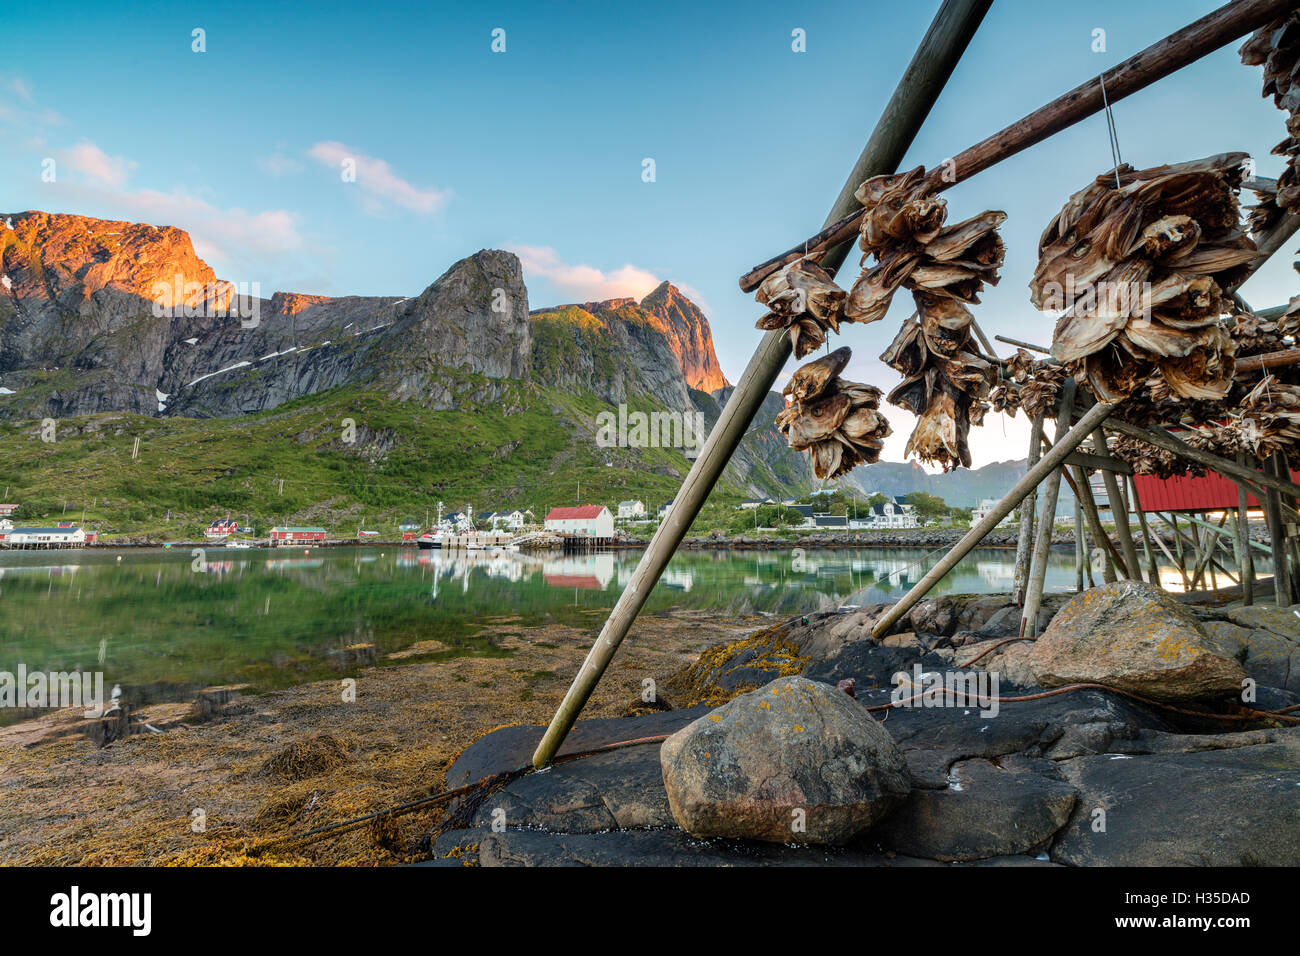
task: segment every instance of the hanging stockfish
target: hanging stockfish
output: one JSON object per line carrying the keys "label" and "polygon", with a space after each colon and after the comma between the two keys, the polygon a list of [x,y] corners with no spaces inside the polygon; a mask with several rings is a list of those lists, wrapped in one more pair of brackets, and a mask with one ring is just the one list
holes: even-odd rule
{"label": "hanging stockfish", "polygon": [[1023,399],[1020,386],[1027,386],[1033,376],[1035,361],[1031,353],[1022,348],[1018,348],[1015,354],[1006,361],[997,385],[989,392],[989,405],[995,412],[1004,412],[1011,417],[1022,407]]}
{"label": "hanging stockfish", "polygon": [[[997,229],[1006,218],[1005,212],[989,211],[945,228],[946,200],[933,195],[935,184],[926,178],[924,166],[905,173],[874,177],[864,182],[854,194],[865,210],[860,226],[863,272],[851,290],[843,312],[847,320],[868,323],[882,319],[899,287],[947,297],[975,305],[985,282],[996,285],[1005,250]],[[867,266],[873,255],[876,263]]]}
{"label": "hanging stockfish", "polygon": [[769,276],[760,286],[756,293],[757,300],[770,309],[769,313],[758,320],[757,327],[762,330],[787,329],[796,358],[802,358],[825,344],[828,330],[838,333],[847,294],[835,284],[830,274],[806,256],[795,261]]}
{"label": "hanging stockfish", "polygon": [[1034,366],[1020,397],[1021,406],[1031,419],[1043,415],[1054,418],[1059,395],[1068,374],[1067,369],[1062,365],[1038,361]]}
{"label": "hanging stockfish", "polygon": [[1162,380],[1180,399],[1221,400],[1231,388],[1236,346],[1218,319],[1233,310],[1228,290],[1241,280],[1258,254],[1254,242],[1240,230],[1237,198],[1247,154],[1229,153],[1190,162],[1135,171],[1125,163],[1072,196],[1046,229],[1039,243],[1039,264],[1030,285],[1032,303],[1041,310],[1065,310],[1054,329],[1053,354],[1101,400],[1116,403]]}
{"label": "hanging stockfish", "polygon": [[1262,460],[1278,451],[1284,452],[1293,466],[1300,464],[1300,386],[1285,384],[1272,375],[1265,375],[1244,398],[1234,419],[1240,431],[1240,441]]}
{"label": "hanging stockfish", "polygon": [[881,360],[903,374],[905,380],[889,394],[888,401],[913,413],[919,419],[904,452],[942,466],[946,472],[960,465],[970,466],[968,435],[970,426],[981,422],[986,409],[990,386],[996,375],[993,366],[976,352],[971,339],[971,313],[957,300],[933,293],[913,292],[919,315],[907,319]]}
{"label": "hanging stockfish", "polygon": [[854,195],[864,206],[859,238],[863,270],[844,303],[845,320],[871,323],[883,318],[899,288],[911,290],[917,313],[906,321],[881,359],[901,373],[905,380],[890,393],[888,400],[919,417],[905,452],[948,469],[971,464],[967,438],[970,426],[981,423],[996,371],[979,353],[971,338],[972,316],[965,304],[976,304],[985,283],[996,284],[1005,251],[997,229],[1006,217],[1004,212],[990,211],[946,227],[946,204],[925,176],[924,166],[899,174],[873,177],[862,184]]}
{"label": "hanging stockfish", "polygon": [[1251,232],[1258,233],[1270,227],[1284,211],[1300,206],[1300,179],[1297,175],[1296,163],[1300,148],[1300,10],[1292,10],[1288,15],[1257,30],[1239,50],[1240,57],[1246,65],[1263,67],[1263,96],[1272,96],[1276,107],[1289,113],[1286,122],[1287,137],[1271,150],[1273,154],[1287,157],[1287,166],[1278,178],[1276,193],[1258,192],[1261,202],[1251,210],[1249,222]]}
{"label": "hanging stockfish", "polygon": [[794,449],[809,452],[815,476],[821,479],[836,478],[857,466],[878,461],[885,439],[891,432],[888,422],[878,410],[882,392],[873,386],[845,381],[839,377],[849,360],[852,352],[846,346],[801,367],[795,372],[783,392],[792,402],[776,417],[776,425]]}
{"label": "hanging stockfish", "polygon": [[1154,476],[1162,479],[1189,474],[1199,476],[1204,474],[1204,468],[1189,460],[1170,452],[1137,439],[1120,435],[1111,442],[1111,451],[1114,456],[1130,465],[1136,474]]}

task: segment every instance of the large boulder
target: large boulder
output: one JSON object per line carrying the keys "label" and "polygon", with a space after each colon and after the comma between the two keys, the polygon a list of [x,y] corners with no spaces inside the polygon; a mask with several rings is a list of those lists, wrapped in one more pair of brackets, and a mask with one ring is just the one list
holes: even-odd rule
{"label": "large boulder", "polygon": [[909,773],[888,732],[856,701],[832,687],[800,677],[786,677],[741,696],[678,731],[661,746],[660,759],[671,812],[680,826],[695,836],[753,839],[775,842],[845,843],[874,825],[910,793]]}
{"label": "large boulder", "polygon": [[1246,675],[1239,662],[1221,655],[1219,644],[1210,637],[1192,613],[1159,588],[1143,582],[1123,581],[1090,589],[1069,600],[1034,645],[1029,664],[1040,686],[1053,687],[1077,683],[1097,683],[1168,702],[1207,699],[1240,693]]}

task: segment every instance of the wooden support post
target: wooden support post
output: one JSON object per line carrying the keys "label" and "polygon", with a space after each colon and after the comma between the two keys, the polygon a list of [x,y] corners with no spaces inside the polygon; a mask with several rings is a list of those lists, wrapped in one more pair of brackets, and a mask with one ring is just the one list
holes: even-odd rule
{"label": "wooden support post", "polygon": [[[1029,567],[1029,558],[1035,523],[1034,513],[1037,501],[1037,487],[1031,490],[1020,506],[1020,525],[1015,564],[1013,591],[1013,600],[1019,607],[1023,605]],[[1032,423],[1027,465],[1027,470],[1033,468],[1040,458],[1045,416],[1040,413]]]}
{"label": "wooden support post", "polygon": [[[1280,489],[1279,498],[1279,519],[1285,544],[1284,550],[1288,559],[1288,580],[1291,590],[1289,601],[1294,602],[1296,598],[1295,592],[1300,576],[1300,539],[1296,538],[1296,525],[1288,520],[1288,512],[1294,515],[1297,505],[1297,497]],[[1278,479],[1289,479],[1290,471],[1285,454],[1279,451],[1274,453],[1271,459],[1272,472]]]}
{"label": "wooden support post", "polygon": [[[1290,562],[1292,587],[1294,593],[1300,584],[1300,536],[1298,528],[1293,517],[1297,511],[1298,502],[1296,496],[1282,491],[1281,498],[1283,527]],[[1272,456],[1273,472],[1279,479],[1290,479],[1290,470],[1286,455],[1279,451]],[[1293,598],[1297,596],[1293,593]]]}
{"label": "wooden support post", "polygon": [[1071,428],[1076,398],[1077,387],[1073,378],[1067,378],[1063,384],[1061,402],[1056,423],[1054,444],[1042,461],[1047,461],[1060,454],[1060,467],[1048,474],[1036,536],[1030,574],[1018,636],[1037,636],[1037,626],[1053,532],[1061,479],[1065,457],[1076,448],[1079,442],[1070,447],[1064,447],[1068,439],[1082,428],[1082,423]]}
{"label": "wooden support post", "polygon": [[1074,500],[1073,512],[1075,552],[1076,592],[1081,593],[1084,589],[1084,563],[1086,559],[1081,521],[1080,509],[1077,496]]}
{"label": "wooden support post", "polygon": [[[1089,410],[1082,421],[1072,429],[1045,454],[984,518],[941,558],[905,596],[878,620],[872,631],[873,636],[878,638],[882,636],[972,550],[1022,501],[1029,491],[1054,474],[1059,474],[1059,467],[1068,453],[1087,437],[1089,433],[1113,411],[1113,405],[1099,403]],[[1050,526],[1046,537],[1050,545]],[[1038,537],[1042,538],[1041,526]]]}
{"label": "wooden support post", "polygon": [[[1253,555],[1250,547],[1248,498],[1245,486],[1238,483],[1238,501],[1237,534],[1242,555],[1241,573],[1242,579],[1243,602],[1247,607],[1254,604],[1254,580],[1255,576]],[[1244,453],[1239,452],[1237,456],[1237,464],[1243,468],[1245,463]]]}
{"label": "wooden support post", "polygon": [[[1128,517],[1128,509],[1113,469],[1103,469],[1102,474],[1107,493],[1110,510],[1123,556],[1126,575],[1130,580],[1142,580],[1140,562],[1134,542]],[[1104,430],[1099,428],[1093,433],[1094,451],[1098,455],[1110,460],[1110,454]]]}
{"label": "wooden support post", "polygon": [[1103,548],[1105,557],[1104,561],[1103,576],[1106,583],[1112,583],[1117,580],[1116,571],[1117,566],[1127,579],[1130,575],[1117,554],[1106,530],[1102,524],[1098,508],[1093,495],[1089,478],[1082,468],[1076,466],[1073,470],[1074,480],[1073,486],[1077,498],[1080,499],[1092,536]]}
{"label": "wooden support post", "polygon": [[1281,496],[1277,488],[1267,487],[1264,501],[1270,536],[1270,542],[1274,566],[1274,581],[1275,601],[1278,607],[1286,607],[1292,603],[1290,575],[1289,571],[1283,519],[1281,512]]}
{"label": "wooden support post", "polygon": [[1158,566],[1151,540],[1151,536],[1145,513],[1142,507],[1134,475],[1130,474],[1127,478],[1134,512],[1137,514],[1143,538],[1144,552],[1147,561],[1148,581],[1158,586],[1159,580]]}
{"label": "wooden support post", "polygon": [[[649,595],[734,452],[791,353],[789,338],[783,330],[767,332],[741,377],[677,495],[668,517],[662,522],[535,750],[532,763],[539,769],[550,764]],[[860,206],[853,194],[864,179],[895,171],[952,73],[988,9],[992,0],[944,0],[846,181],[825,222],[828,226]],[[834,276],[849,248],[847,241],[828,251],[819,264]]]}

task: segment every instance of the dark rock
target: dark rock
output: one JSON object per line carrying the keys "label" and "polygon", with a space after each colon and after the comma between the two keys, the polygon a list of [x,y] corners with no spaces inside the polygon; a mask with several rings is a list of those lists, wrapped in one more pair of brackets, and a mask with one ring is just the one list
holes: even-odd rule
{"label": "dark rock", "polygon": [[1061,780],[1050,760],[1027,760],[1001,767],[981,758],[954,763],[948,772],[945,789],[914,789],[908,800],[867,838],[899,853],[947,861],[966,861],[1021,853],[1037,853],[1069,819],[1077,796],[1074,788]]}
{"label": "dark rock", "polygon": [[545,773],[525,775],[489,798],[478,810],[474,823],[490,828],[495,817],[511,827],[541,828],[569,833],[675,825],[664,787],[657,743],[646,743],[556,764]]}
{"label": "dark rock", "polygon": [[845,644],[822,660],[813,662],[804,667],[802,677],[834,684],[841,680],[855,678],[857,695],[861,696],[865,689],[892,688],[895,684],[893,675],[903,672],[910,672],[916,663],[926,670],[939,670],[945,667],[944,659],[931,653],[925,653],[916,647],[886,647],[867,640]]}
{"label": "dark rock", "polygon": [[[943,866],[938,862],[897,855],[887,855],[849,848],[698,839],[676,828],[622,831],[600,834],[559,834],[542,831],[507,829],[500,833],[475,829],[447,832],[436,842],[429,865],[439,866],[472,864],[486,866],[832,866],[907,868]],[[1048,866],[1052,864],[1025,856],[1012,856],[980,861],[979,866]]]}
{"label": "dark rock", "polygon": [[[975,707],[896,707],[878,713],[903,754],[913,749],[924,748],[951,752],[960,756],[994,758],[1021,753],[1037,746],[1044,753],[1065,736],[1070,727],[1105,723],[1113,740],[1136,739],[1142,730],[1170,730],[1166,718],[1126,698],[1103,691],[1084,690],[1041,699],[1000,705],[997,717],[983,717]],[[878,691],[869,696],[859,693],[859,701],[868,706],[889,702],[889,693]]]}
{"label": "dark rock", "polygon": [[[1050,851],[1052,860],[1076,865],[1167,866],[1300,866],[1300,729],[1292,728],[1277,733],[1277,742],[1209,751],[1127,758],[1107,755],[1082,757],[1060,763],[1065,778],[1081,792],[1071,820]],[[1098,810],[1104,813],[1104,831],[1093,830],[1103,822]]]}

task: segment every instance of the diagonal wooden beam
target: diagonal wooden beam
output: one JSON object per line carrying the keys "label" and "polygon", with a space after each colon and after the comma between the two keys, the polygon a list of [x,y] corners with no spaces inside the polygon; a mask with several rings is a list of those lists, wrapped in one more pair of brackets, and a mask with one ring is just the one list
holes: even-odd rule
{"label": "diagonal wooden beam", "polygon": [[[639,612],[744,435],[792,351],[787,334],[778,330],[765,334],[678,493],[668,517],[662,522],[550,723],[532,758],[538,769],[549,765]],[[846,181],[826,221],[834,222],[855,207],[854,191],[863,180],[896,169],[947,82],[993,0],[944,0]],[[823,258],[821,265],[834,275],[848,247]]]}
{"label": "diagonal wooden beam", "polygon": [[[1102,78],[1093,78],[929,171],[927,176],[942,191],[1105,109],[1102,87],[1104,80],[1105,100],[1113,104],[1289,12],[1294,0],[1237,0],[1211,12],[1103,73]],[[836,250],[854,238],[862,212],[860,207],[847,215],[826,225],[822,231],[783,253],[755,266],[739,280],[742,291],[750,292],[769,274],[811,251]]]}

